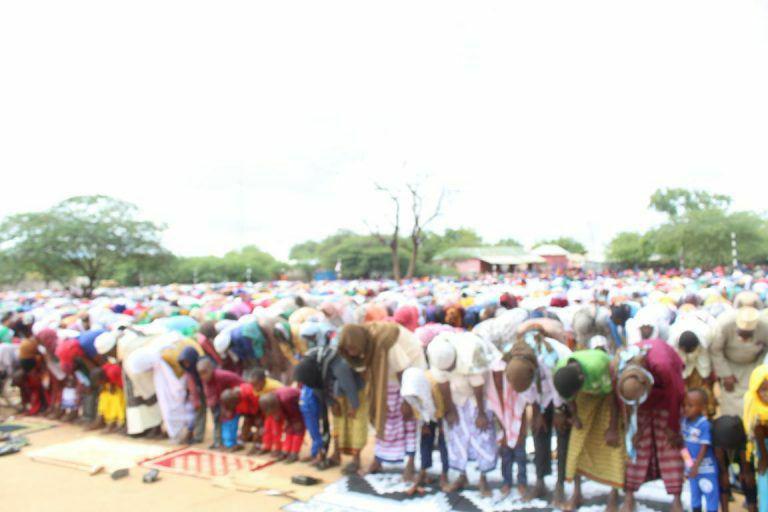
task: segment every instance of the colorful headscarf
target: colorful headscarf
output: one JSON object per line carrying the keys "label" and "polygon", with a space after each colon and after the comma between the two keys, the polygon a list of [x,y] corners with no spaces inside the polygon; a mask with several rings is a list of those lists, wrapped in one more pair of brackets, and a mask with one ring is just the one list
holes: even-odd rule
{"label": "colorful headscarf", "polygon": [[[387,412],[388,355],[388,351],[395,345],[399,336],[400,328],[397,324],[382,322],[374,322],[363,325],[347,324],[341,331],[339,338],[339,351],[353,368],[364,365],[369,392],[369,413],[370,419],[376,430],[376,435],[379,439],[383,438]],[[346,355],[346,351],[353,346],[361,356],[351,361]]]}
{"label": "colorful headscarf", "polygon": [[768,422],[768,405],[760,397],[758,393],[760,387],[768,378],[768,365],[764,364],[755,368],[750,377],[748,390],[744,396],[744,406],[743,415],[744,427],[750,440],[748,444],[748,449],[747,453],[752,453],[754,437],[752,433],[757,424],[763,422]]}
{"label": "colorful headscarf", "polygon": [[417,307],[413,306],[403,306],[396,311],[394,315],[394,320],[401,325],[411,331],[415,331],[419,325],[419,311]]}
{"label": "colorful headscarf", "polygon": [[178,362],[182,369],[192,377],[198,389],[203,389],[203,384],[197,369],[197,364],[199,360],[200,356],[198,352],[194,346],[186,346],[181,352],[178,358]]}

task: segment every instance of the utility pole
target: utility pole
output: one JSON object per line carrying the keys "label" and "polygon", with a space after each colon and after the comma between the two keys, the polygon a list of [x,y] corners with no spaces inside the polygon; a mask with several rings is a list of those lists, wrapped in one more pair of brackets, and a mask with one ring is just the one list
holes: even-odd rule
{"label": "utility pole", "polygon": [[735,232],[731,232],[731,238],[732,260],[732,264],[734,272],[738,267],[738,254],[737,247],[736,236]]}
{"label": "utility pole", "polygon": [[251,281],[252,272],[252,268],[249,266],[246,270],[246,282],[250,283]]}
{"label": "utility pole", "polygon": [[197,280],[198,272],[197,268],[194,268],[193,271],[193,284],[197,284]]}

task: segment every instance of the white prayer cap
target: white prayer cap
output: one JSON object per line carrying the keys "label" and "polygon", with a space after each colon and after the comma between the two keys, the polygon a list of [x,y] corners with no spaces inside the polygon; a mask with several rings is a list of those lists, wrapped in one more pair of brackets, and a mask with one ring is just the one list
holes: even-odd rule
{"label": "white prayer cap", "polygon": [[448,371],[454,364],[456,357],[456,351],[453,345],[450,341],[449,334],[445,333],[441,333],[433,339],[427,348],[427,354],[430,366],[431,367],[441,371]]}
{"label": "white prayer cap", "polygon": [[111,351],[115,347],[117,340],[117,333],[108,331],[101,334],[94,340],[94,345],[96,349],[99,354],[104,355]]}

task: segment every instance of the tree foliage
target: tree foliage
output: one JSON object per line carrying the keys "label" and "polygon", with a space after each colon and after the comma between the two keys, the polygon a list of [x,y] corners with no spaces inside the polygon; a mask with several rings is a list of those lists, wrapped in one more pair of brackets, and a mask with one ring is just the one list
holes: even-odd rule
{"label": "tree foliage", "polygon": [[38,272],[46,281],[57,280],[63,282],[75,275],[87,278],[83,288],[84,295],[89,296],[99,280],[110,276],[117,267],[127,262],[142,260],[146,262],[165,253],[160,241],[162,227],[154,223],[137,219],[137,208],[132,204],[105,196],[98,195],[72,197],[43,212],[24,213],[10,216],[0,226],[6,256],[16,263],[18,268]]}
{"label": "tree foliage", "polygon": [[495,245],[499,246],[512,247],[523,248],[523,244],[521,243],[517,240],[513,238],[506,238],[499,240]]}
{"label": "tree foliage", "polygon": [[640,233],[630,232],[620,232],[610,243],[607,250],[607,256],[609,261],[629,266],[641,265],[647,263],[652,255],[652,251],[653,247],[649,237]]}
{"label": "tree foliage", "polygon": [[544,245],[558,245],[569,252],[577,254],[585,254],[587,251],[585,246],[577,240],[571,237],[562,236],[562,237],[549,240],[543,240],[536,243],[534,248]]}
{"label": "tree foliage", "polygon": [[[317,260],[317,268],[333,269],[340,260],[342,268],[342,275],[347,278],[373,277],[380,276],[392,277],[391,247],[381,244],[376,235],[362,235],[346,230],[342,230],[319,241],[308,241],[295,245],[291,250],[290,255],[292,259],[306,261]],[[443,234],[424,232],[414,271],[414,276],[432,275],[442,273],[444,269],[432,263],[433,255],[452,247],[462,247],[483,245],[482,238],[473,230],[468,228],[446,229]],[[398,244],[398,256],[402,267],[407,265],[413,252],[410,237],[401,237]]]}
{"label": "tree foliage", "polygon": [[687,213],[705,210],[726,210],[730,205],[732,200],[728,195],[714,194],[700,190],[691,190],[680,188],[668,188],[656,190],[650,199],[649,207],[661,213],[667,214],[670,219],[675,219],[680,217]]}
{"label": "tree foliage", "polygon": [[690,267],[710,267],[732,264],[731,244],[731,233],[736,235],[739,263],[764,263],[768,258],[768,224],[764,217],[754,212],[729,212],[731,201],[729,196],[698,190],[674,189],[659,189],[651,196],[650,207],[667,215],[669,219],[643,235],[635,233],[619,233],[608,246],[608,258],[622,264],[641,264],[648,261],[653,254],[663,262]]}

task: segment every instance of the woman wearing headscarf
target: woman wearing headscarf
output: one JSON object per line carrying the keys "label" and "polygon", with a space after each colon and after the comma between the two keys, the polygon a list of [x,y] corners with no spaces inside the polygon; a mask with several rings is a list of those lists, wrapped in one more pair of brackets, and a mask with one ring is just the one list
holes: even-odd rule
{"label": "woman wearing headscarf", "polygon": [[486,407],[486,386],[490,379],[491,365],[501,357],[495,347],[472,333],[443,333],[434,338],[427,348],[430,368],[435,379],[439,383],[446,410],[445,425],[450,467],[460,472],[461,476],[453,483],[444,487],[444,492],[456,492],[468,483],[466,468],[470,460],[476,461],[481,474],[479,484],[480,491],[485,496],[491,495],[485,475],[496,467],[497,444],[492,411]]}
{"label": "woman wearing headscarf", "polygon": [[743,418],[745,430],[748,436],[747,457],[757,457],[757,498],[759,512],[768,512],[768,447],[767,443],[768,437],[768,365],[763,364],[757,367],[752,371],[749,381],[748,390],[744,396]]}
{"label": "woman wearing headscarf", "polygon": [[[627,448],[631,457],[627,465],[625,483],[626,496],[622,510],[634,510],[634,494],[643,483],[659,478],[663,479],[667,493],[673,496],[672,512],[682,512],[681,494],[684,480],[684,463],[680,454],[682,440],[680,432],[681,424],[681,408],[685,393],[685,386],[682,376],[683,364],[675,349],[661,339],[642,341],[638,346],[639,354],[633,358],[619,374],[619,385],[617,389],[622,400],[633,408],[636,414],[637,437],[629,440]],[[637,374],[647,373],[646,378]],[[632,403],[642,400],[641,405]]]}
{"label": "woman wearing headscarf", "polygon": [[559,361],[553,380],[558,394],[567,401],[573,424],[568,444],[566,467],[566,480],[575,480],[573,497],[567,507],[568,510],[578,510],[582,501],[581,476],[612,487],[606,506],[607,511],[616,511],[618,507],[618,489],[624,485],[625,458],[624,444],[620,442],[622,434],[620,429],[618,397],[613,392],[613,387],[610,356],[602,350],[580,350]]}
{"label": "woman wearing headscarf", "polygon": [[415,306],[403,306],[395,310],[394,319],[397,323],[411,331],[415,331],[419,326],[419,309]]}
{"label": "woman wearing headscarf", "polygon": [[379,322],[384,321],[390,319],[390,314],[386,307],[380,304],[368,304],[365,308],[364,322]]}
{"label": "woman wearing headscarf", "polygon": [[205,396],[203,383],[197,369],[197,364],[201,356],[200,352],[195,346],[185,346],[178,357],[178,365],[182,368],[186,375],[187,399],[192,405],[195,411],[194,416],[193,427],[190,431],[187,440],[188,443],[203,443],[206,429],[207,409],[205,403]]}
{"label": "woman wearing headscarf", "polygon": [[56,357],[56,352],[58,340],[58,335],[54,329],[46,328],[38,332],[35,337],[39,344],[43,349],[43,357],[49,381],[49,386],[46,394],[49,410],[48,416],[54,418],[59,418],[63,413],[61,409],[61,396],[66,375]]}
{"label": "woman wearing headscarf", "polygon": [[444,323],[445,323],[453,327],[460,328],[464,327],[463,321],[464,317],[464,308],[459,305],[452,305],[452,306],[445,308],[445,316]]}
{"label": "woman wearing headscarf", "polygon": [[35,415],[45,410],[48,406],[43,385],[43,373],[45,369],[42,355],[39,350],[39,343],[35,338],[29,337],[22,340],[18,348],[19,360],[23,375],[21,382],[21,387],[22,404],[28,406],[27,414],[31,415]]}
{"label": "woman wearing headscarf", "polygon": [[355,370],[361,373],[368,389],[369,417],[376,431],[375,459],[369,471],[380,472],[383,462],[400,462],[407,456],[404,479],[409,480],[415,475],[414,460],[416,445],[416,424],[409,406],[403,402],[400,392],[402,374],[405,369],[412,367],[426,368],[425,356],[419,341],[414,334],[398,324],[383,322],[374,322],[363,324],[350,324],[343,327],[339,339],[339,352]]}

